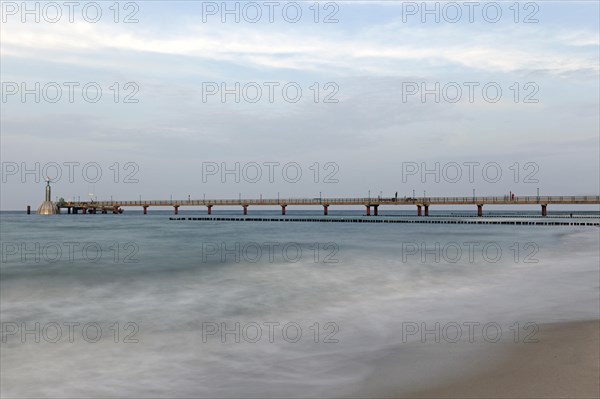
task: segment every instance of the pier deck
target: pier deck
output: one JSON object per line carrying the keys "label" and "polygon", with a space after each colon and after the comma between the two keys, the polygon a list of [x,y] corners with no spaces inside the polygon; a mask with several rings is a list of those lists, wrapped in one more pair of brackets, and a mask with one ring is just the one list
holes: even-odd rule
{"label": "pier deck", "polygon": [[390,197],[312,198],[244,199],[246,198],[232,199],[147,200],[125,201],[103,201],[65,202],[57,205],[63,209],[67,209],[68,213],[82,211],[82,213],[96,213],[100,211],[104,213],[120,213],[124,207],[141,207],[146,215],[148,207],[173,207],[174,214],[178,214],[179,207],[203,206],[207,207],[207,212],[210,216],[213,206],[235,206],[242,207],[245,216],[249,206],[281,206],[281,214],[285,216],[286,206],[322,206],[324,215],[328,215],[328,207],[333,206],[365,206],[367,215],[371,216],[371,208],[373,208],[373,215],[378,216],[378,206],[404,206],[409,205],[416,206],[418,216],[428,216],[430,205],[456,206],[461,205],[477,205],[478,216],[482,215],[483,205],[540,205],[542,216],[546,216],[548,205],[562,204],[571,205],[589,205],[600,204],[600,196],[483,196],[481,197],[417,197],[413,198],[405,197],[400,198]]}

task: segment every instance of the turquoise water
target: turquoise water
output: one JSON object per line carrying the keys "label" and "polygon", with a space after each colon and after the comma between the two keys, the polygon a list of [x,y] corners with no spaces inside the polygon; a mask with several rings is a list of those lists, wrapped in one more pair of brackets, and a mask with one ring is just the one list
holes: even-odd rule
{"label": "turquoise water", "polygon": [[[599,318],[600,230],[596,227],[574,227],[382,224],[270,223],[169,221],[170,212],[154,212],[145,216],[131,212],[121,215],[62,215],[49,217],[2,212],[2,259],[0,273],[0,306],[2,323],[1,394],[7,397],[314,397],[341,395],[351,391],[373,372],[372,360],[382,354],[424,339],[421,334],[407,334],[407,326],[461,325],[465,322],[495,323],[502,328],[503,338],[513,339],[510,325]],[[454,340],[448,331],[441,333],[441,343]],[[412,384],[410,378],[397,377],[399,386]],[[256,211],[252,214],[274,215],[272,211]]]}

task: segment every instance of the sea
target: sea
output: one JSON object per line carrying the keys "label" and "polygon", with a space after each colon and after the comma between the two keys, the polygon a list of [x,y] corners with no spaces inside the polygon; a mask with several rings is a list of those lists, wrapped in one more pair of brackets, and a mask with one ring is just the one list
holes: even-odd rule
{"label": "sea", "polygon": [[[0,349],[0,396],[8,398],[160,398],[167,397],[190,398],[350,397],[364,395],[382,371],[381,364],[393,354],[398,367],[384,387],[388,392],[409,392],[450,376],[454,367],[446,361],[436,361],[436,351],[453,351],[454,361],[477,351],[479,360],[497,352],[498,344],[534,345],[547,323],[600,319],[600,228],[596,226],[571,226],[388,223],[347,223],[186,220],[206,216],[206,210],[180,211],[179,220],[172,220],[172,212],[149,209],[148,216],[136,211],[114,214],[40,216],[16,212],[1,212],[0,314],[2,337]],[[539,215],[533,212],[492,212],[480,220],[540,221]],[[548,220],[600,221],[599,212],[550,213]],[[429,218],[476,220],[474,213],[433,211]],[[368,219],[361,210],[330,211],[330,218]],[[417,217],[411,213],[384,211],[377,218],[411,220]],[[321,212],[288,209],[287,216],[323,218]],[[250,210],[251,216],[280,216],[276,210]],[[213,210],[213,216],[240,216],[240,210]]]}

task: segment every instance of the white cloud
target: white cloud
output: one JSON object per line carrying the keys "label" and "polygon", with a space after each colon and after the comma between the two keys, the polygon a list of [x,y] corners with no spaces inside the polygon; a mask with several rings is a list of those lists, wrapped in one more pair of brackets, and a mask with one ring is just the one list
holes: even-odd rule
{"label": "white cloud", "polygon": [[581,70],[598,70],[597,49],[582,53],[581,47],[598,43],[597,35],[581,31],[574,33],[552,33],[535,27],[524,33],[520,27],[505,28],[475,35],[472,29],[452,27],[420,28],[409,29],[397,23],[366,28],[351,34],[333,29],[325,33],[299,29],[290,33],[274,32],[267,27],[225,26],[219,30],[201,25],[189,26],[167,36],[157,32],[126,30],[116,25],[97,25],[82,23],[66,24],[5,24],[2,28],[2,44],[0,50],[3,57],[35,58],[41,61],[53,61],[87,66],[97,61],[108,66],[118,67],[122,54],[138,53],[140,57],[147,55],[182,56],[211,61],[241,64],[250,67],[317,71],[328,67],[338,74],[353,74],[365,72],[382,75],[396,75],[399,69],[404,73],[417,71],[424,67],[462,67],[469,71],[494,71],[504,73],[527,70],[545,71],[558,74],[575,72]]}

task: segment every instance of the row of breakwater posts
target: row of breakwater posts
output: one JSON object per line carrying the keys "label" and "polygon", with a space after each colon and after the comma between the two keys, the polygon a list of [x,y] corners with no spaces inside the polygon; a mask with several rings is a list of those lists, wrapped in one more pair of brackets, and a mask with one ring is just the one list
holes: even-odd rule
{"label": "row of breakwater posts", "polygon": [[552,221],[546,220],[542,221],[520,220],[476,220],[454,219],[444,219],[440,220],[430,219],[370,219],[346,217],[342,218],[338,217],[334,218],[288,217],[208,217],[170,217],[169,220],[178,221],[225,221],[258,222],[274,222],[331,223],[401,223],[406,224],[417,223],[440,224],[498,225],[557,226],[593,226],[600,227],[600,222],[590,221]]}
{"label": "row of breakwater posts", "polygon": [[172,207],[175,215],[179,214],[179,207],[206,207],[207,215],[211,215],[213,207],[240,207],[244,216],[248,214],[249,207],[278,206],[281,210],[281,215],[286,215],[286,207],[291,206],[311,207],[313,206],[322,207],[324,216],[327,216],[330,206],[365,206],[366,216],[379,216],[379,206],[416,206],[416,216],[429,216],[430,206],[441,206],[445,207],[470,205],[477,206],[477,216],[483,216],[483,206],[488,205],[540,205],[541,216],[546,218],[548,205],[600,205],[600,196],[521,196],[517,197],[501,196],[484,196],[480,197],[449,197],[387,198],[380,197],[374,198],[367,197],[359,198],[298,198],[276,199],[240,199],[164,200],[112,201],[76,201],[57,203],[58,212],[65,210],[69,214],[122,213],[125,207],[142,208],[144,214],[148,214],[148,208],[155,207]]}

